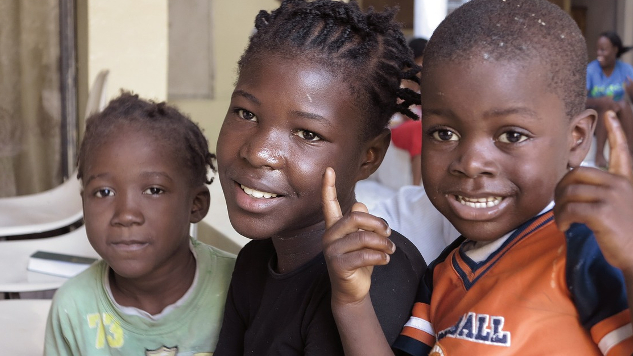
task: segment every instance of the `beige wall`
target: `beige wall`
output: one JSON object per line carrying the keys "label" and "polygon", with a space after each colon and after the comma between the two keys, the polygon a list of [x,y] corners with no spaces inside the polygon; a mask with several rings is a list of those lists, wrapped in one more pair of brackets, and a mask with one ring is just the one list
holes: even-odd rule
{"label": "beige wall", "polygon": [[215,96],[213,100],[170,100],[171,103],[177,106],[184,112],[190,115],[203,129],[209,141],[211,148],[214,152],[219,130],[227,110],[236,79],[236,64],[245,48],[254,28],[254,20],[260,9],[270,10],[275,9],[280,3],[276,0],[213,0],[212,13],[213,51],[215,57],[215,71],[214,90]]}

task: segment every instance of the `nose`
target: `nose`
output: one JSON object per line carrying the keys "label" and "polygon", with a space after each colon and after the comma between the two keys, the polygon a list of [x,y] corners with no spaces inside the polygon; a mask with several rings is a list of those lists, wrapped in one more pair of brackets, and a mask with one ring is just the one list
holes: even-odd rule
{"label": "nose", "polygon": [[252,167],[263,167],[275,170],[282,168],[284,165],[284,153],[287,148],[287,134],[285,138],[283,133],[273,129],[262,129],[255,132],[244,144],[240,149],[240,156],[249,163]]}
{"label": "nose", "polygon": [[144,219],[138,198],[140,197],[140,191],[136,196],[131,192],[118,192],[115,203],[115,210],[111,222],[112,225],[117,226],[129,227],[135,225],[141,225],[144,223]]}
{"label": "nose", "polygon": [[471,178],[476,178],[484,176],[493,177],[497,175],[499,171],[498,162],[499,157],[496,156],[497,148],[492,140],[482,139],[480,140],[465,140],[460,143],[460,149],[457,158],[452,161],[449,167],[451,173],[455,175],[459,175]]}

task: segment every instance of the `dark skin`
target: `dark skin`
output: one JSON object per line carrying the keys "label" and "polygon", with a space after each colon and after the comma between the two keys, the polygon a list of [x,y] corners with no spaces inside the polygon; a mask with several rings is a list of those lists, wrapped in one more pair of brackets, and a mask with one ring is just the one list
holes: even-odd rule
{"label": "dark skin", "polygon": [[158,314],[167,306],[179,300],[191,286],[195,274],[196,262],[189,248],[189,225],[200,221],[209,210],[210,194],[205,184],[192,184],[190,177],[182,172],[187,170],[179,162],[183,159],[173,148],[161,143],[161,139],[142,132],[133,127],[123,125],[115,130],[113,135],[87,155],[83,181],[82,196],[86,229],[90,243],[111,268],[110,283],[114,299],[121,305],[139,308],[151,314]]}
{"label": "dark skin", "polygon": [[[423,183],[433,203],[465,237],[475,241],[490,241],[499,238],[542,210],[556,196],[556,222],[561,230],[566,230],[572,222],[586,223],[594,231],[607,260],[623,271],[629,293],[629,303],[633,302],[633,242],[628,238],[631,227],[633,184],[631,160],[621,128],[611,117],[609,127],[614,153],[610,172],[578,167],[589,148],[596,113],[589,109],[571,119],[566,117],[563,101],[547,91],[546,76],[539,76],[546,70],[537,63],[487,63],[473,60],[468,63],[450,63],[440,66],[423,81],[423,105],[425,109],[423,159],[429,159],[423,168]],[[373,265],[386,265],[395,246],[388,240],[389,228],[381,220],[366,213],[361,205],[356,205],[351,213],[343,214],[337,205],[333,172],[327,172],[323,182],[324,211],[328,228],[323,241],[332,287],[332,308],[347,355],[390,355],[392,351],[381,332],[368,293]],[[478,204],[480,198],[486,198],[484,206]],[[511,161],[521,159],[520,166]]]}
{"label": "dark skin", "polygon": [[[601,118],[608,110],[613,111],[621,122],[622,127],[629,142],[633,141],[633,111],[631,108],[631,100],[633,100],[633,81],[629,77],[624,89],[628,95],[622,100],[615,102],[611,96],[606,96],[595,98],[587,98],[587,107],[595,109]],[[599,38],[597,45],[597,59],[604,73],[607,77],[612,74],[616,64],[618,48],[612,44],[609,38],[603,36]],[[606,127],[603,121],[599,120],[595,131],[597,148],[595,158],[595,163],[597,167],[605,168],[607,164],[604,154],[604,147],[607,140],[607,134]],[[633,148],[630,147],[630,152],[633,152]]]}
{"label": "dark skin", "polygon": [[284,273],[293,271],[312,259],[322,251],[321,241],[325,226],[322,212],[320,187],[322,174],[328,166],[336,166],[340,178],[337,185],[342,209],[347,212],[355,202],[354,187],[356,182],[367,177],[376,170],[383,158],[390,140],[389,130],[384,130],[375,137],[359,140],[365,117],[350,92],[345,80],[334,76],[327,68],[304,59],[287,59],[274,56],[274,60],[252,60],[242,68],[218,141],[218,170],[232,225],[241,234],[252,239],[272,239],[277,255],[277,272]]}

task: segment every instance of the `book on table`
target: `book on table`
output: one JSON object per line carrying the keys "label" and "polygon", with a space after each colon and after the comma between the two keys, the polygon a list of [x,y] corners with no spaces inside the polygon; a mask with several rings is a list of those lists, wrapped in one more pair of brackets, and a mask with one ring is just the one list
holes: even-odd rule
{"label": "book on table", "polygon": [[30,256],[27,270],[40,273],[69,278],[74,276],[86,269],[98,259],[87,257],[42,251],[37,251]]}

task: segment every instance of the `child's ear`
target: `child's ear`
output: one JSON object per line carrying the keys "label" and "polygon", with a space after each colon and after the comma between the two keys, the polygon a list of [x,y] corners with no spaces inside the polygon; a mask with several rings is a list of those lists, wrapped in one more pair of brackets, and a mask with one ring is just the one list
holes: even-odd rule
{"label": "child's ear", "polygon": [[207,215],[210,205],[210,193],[208,188],[206,185],[202,185],[197,188],[196,189],[195,193],[191,207],[190,218],[190,223],[197,223],[203,219]]}
{"label": "child's ear", "polygon": [[391,133],[390,129],[386,128],[381,131],[381,133],[372,139],[366,144],[365,149],[364,159],[359,170],[357,181],[365,179],[377,170],[383,160],[391,140]]}
{"label": "child's ear", "polygon": [[597,120],[597,114],[595,110],[591,109],[587,109],[582,112],[573,118],[570,127],[571,131],[570,140],[570,153],[568,161],[568,166],[574,168],[579,166],[585,158],[592,144],[593,135]]}

